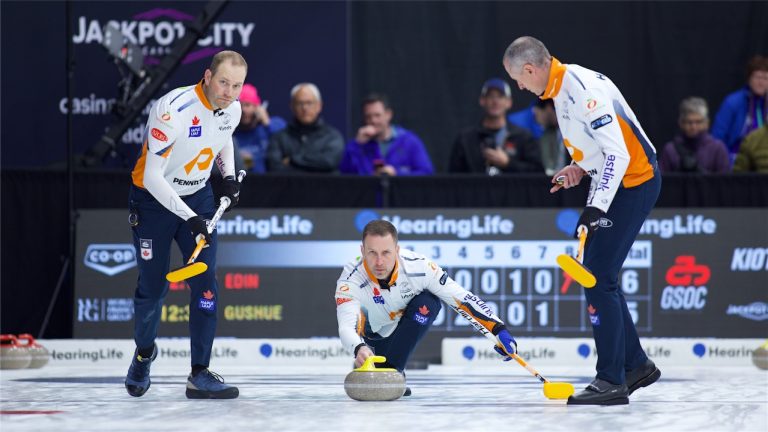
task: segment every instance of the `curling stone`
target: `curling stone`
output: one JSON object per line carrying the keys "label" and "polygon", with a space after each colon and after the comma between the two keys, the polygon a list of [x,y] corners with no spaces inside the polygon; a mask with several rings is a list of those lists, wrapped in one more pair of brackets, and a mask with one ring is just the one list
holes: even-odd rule
{"label": "curling stone", "polygon": [[753,352],[752,359],[753,364],[758,368],[762,370],[768,370],[768,340],[764,344],[759,347]]}
{"label": "curling stone", "polygon": [[31,356],[26,347],[20,346],[17,339],[14,335],[0,335],[0,369],[23,369],[28,367],[31,362]]}
{"label": "curling stone", "polygon": [[36,342],[33,336],[29,334],[21,334],[16,338],[20,341],[24,341],[26,343],[20,345],[27,348],[31,356],[31,362],[28,368],[40,368],[46,365],[49,360],[49,352],[45,347]]}
{"label": "curling stone", "polygon": [[371,356],[366,359],[363,365],[359,368],[355,369],[346,376],[344,387],[345,391],[350,398],[360,401],[390,401],[398,399],[403,396],[406,386],[404,375],[395,369],[391,368],[376,368],[373,363],[382,363],[386,361],[385,357],[381,356]]}

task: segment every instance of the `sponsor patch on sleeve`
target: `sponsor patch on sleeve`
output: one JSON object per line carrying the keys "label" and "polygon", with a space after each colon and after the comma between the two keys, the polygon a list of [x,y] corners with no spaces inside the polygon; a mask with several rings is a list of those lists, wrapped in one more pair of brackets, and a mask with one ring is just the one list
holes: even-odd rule
{"label": "sponsor patch on sleeve", "polygon": [[606,114],[591,122],[591,128],[594,130],[598,129],[606,125],[611,123],[613,120],[612,116],[608,114]]}

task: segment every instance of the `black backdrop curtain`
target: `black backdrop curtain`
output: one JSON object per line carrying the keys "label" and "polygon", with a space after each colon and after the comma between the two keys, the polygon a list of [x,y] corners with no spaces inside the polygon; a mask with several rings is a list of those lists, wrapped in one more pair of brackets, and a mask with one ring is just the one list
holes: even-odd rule
{"label": "black backdrop curtain", "polygon": [[[558,59],[602,72],[617,84],[637,114],[644,129],[658,150],[676,133],[679,102],[687,96],[702,96],[708,101],[712,117],[725,95],[745,85],[745,63],[754,54],[768,54],[768,2],[463,2],[414,1],[410,2],[351,2],[350,137],[360,122],[359,102],[366,93],[376,91],[387,93],[392,100],[396,122],[416,132],[424,141],[437,169],[445,171],[451,145],[458,130],[479,120],[478,96],[483,82],[490,77],[506,77],[501,61],[505,47],[518,36],[530,35],[541,39]],[[515,111],[533,102],[533,95],[514,89]]]}

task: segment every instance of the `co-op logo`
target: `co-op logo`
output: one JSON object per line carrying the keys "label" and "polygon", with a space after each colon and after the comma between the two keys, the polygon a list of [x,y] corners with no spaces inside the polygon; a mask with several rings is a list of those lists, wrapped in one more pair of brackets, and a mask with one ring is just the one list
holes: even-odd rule
{"label": "co-op logo", "polygon": [[93,244],[89,245],[86,251],[84,259],[84,265],[109,276],[115,275],[137,265],[134,245],[123,243],[121,244]]}
{"label": "co-op logo", "polygon": [[442,214],[438,214],[431,218],[407,218],[400,215],[380,215],[376,212],[371,210],[362,210],[355,217],[355,225],[358,231],[362,232],[365,226],[371,221],[381,219],[388,221],[396,227],[399,234],[406,235],[454,235],[459,238],[465,239],[477,235],[507,235],[512,234],[514,227],[514,222],[497,214],[473,215],[467,218],[446,218]]}

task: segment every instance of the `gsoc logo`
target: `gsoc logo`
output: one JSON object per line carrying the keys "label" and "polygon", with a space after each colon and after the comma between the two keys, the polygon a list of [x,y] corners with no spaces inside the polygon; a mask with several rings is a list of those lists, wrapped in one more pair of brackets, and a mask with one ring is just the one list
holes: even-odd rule
{"label": "gsoc logo", "polygon": [[113,276],[137,265],[135,250],[132,244],[123,243],[121,244],[93,244],[89,245],[85,254],[84,261],[84,265],[109,276]]}

